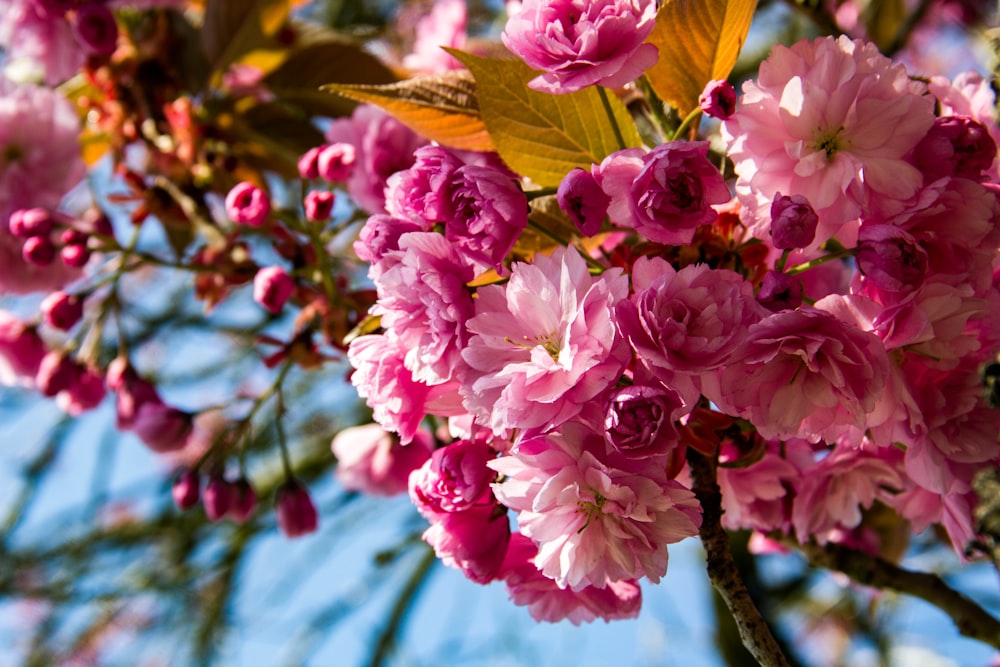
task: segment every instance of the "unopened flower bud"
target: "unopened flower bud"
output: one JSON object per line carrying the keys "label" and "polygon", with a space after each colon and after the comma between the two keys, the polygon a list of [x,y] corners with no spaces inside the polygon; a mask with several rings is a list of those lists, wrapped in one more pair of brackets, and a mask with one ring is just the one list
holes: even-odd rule
{"label": "unopened flower bud", "polygon": [[322,221],[326,220],[330,217],[335,201],[335,197],[332,192],[324,191],[311,191],[306,196],[304,202],[304,208],[307,219],[314,221]]}
{"label": "unopened flower bud", "polygon": [[68,331],[81,319],[83,312],[83,301],[77,296],[62,291],[58,291],[49,295],[41,302],[40,309],[46,322],[51,326],[59,330]]}
{"label": "unopened flower bud", "polygon": [[171,491],[173,499],[177,507],[182,510],[186,510],[195,506],[198,502],[200,498],[200,477],[196,470],[190,469],[184,469],[179,475],[173,483]]}
{"label": "unopened flower bud", "polygon": [[9,220],[9,229],[12,234],[25,239],[36,236],[47,236],[53,227],[53,219],[51,214],[48,210],[40,208],[18,210],[11,214]]}
{"label": "unopened flower bud", "polygon": [[757,295],[758,302],[773,312],[789,309],[794,309],[801,305],[803,298],[803,290],[802,283],[797,277],[782,273],[771,271],[765,275]]}
{"label": "unopened flower bud", "polygon": [[47,266],[51,264],[55,258],[56,248],[48,238],[43,236],[35,236],[26,239],[22,248],[22,256],[26,262],[38,266]]}
{"label": "unopened flower bud", "polygon": [[914,161],[924,174],[927,181],[932,181],[947,176],[957,176],[979,181],[983,180],[983,175],[992,165],[997,156],[997,145],[983,124],[967,116],[944,116],[936,119],[929,131],[913,150]]}
{"label": "unopened flower bud", "polygon": [[184,449],[193,430],[193,415],[164,403],[158,399],[145,401],[137,408],[131,428],[144,444],[154,452],[162,453]]}
{"label": "unopened flower bud", "polygon": [[928,258],[926,251],[920,247],[915,238],[903,229],[890,224],[863,225],[859,231],[856,258],[857,267],[865,279],[881,289],[891,292],[902,292],[915,289],[923,283],[927,272]]}
{"label": "unopened flower bud", "polygon": [[707,115],[722,120],[726,120],[735,112],[737,97],[733,86],[724,80],[713,80],[707,84],[699,99],[700,109]]}
{"label": "unopened flower bud", "polygon": [[217,521],[224,517],[231,507],[233,494],[231,484],[218,474],[213,474],[209,479],[202,495],[202,502],[207,518],[211,521]]}
{"label": "unopened flower bud", "polygon": [[253,513],[256,507],[257,501],[257,497],[253,488],[247,480],[242,477],[231,485],[232,493],[232,498],[228,513],[229,517],[238,523],[245,523]]}
{"label": "unopened flower bud", "polygon": [[78,380],[84,369],[79,363],[60,351],[52,350],[41,361],[36,378],[36,384],[40,392],[47,397],[54,397],[60,392],[70,389]]}
{"label": "unopened flower bud", "polygon": [[322,147],[314,147],[305,152],[299,159],[297,165],[298,171],[302,179],[311,180],[319,177],[318,164],[318,156]]}
{"label": "unopened flower bud", "polygon": [[276,501],[276,514],[278,526],[287,537],[292,538],[314,532],[318,526],[318,515],[312,500],[307,490],[294,481],[290,481],[277,490]]}
{"label": "unopened flower bud", "polygon": [[104,4],[100,2],[89,2],[78,7],[73,15],[72,26],[77,38],[94,53],[102,55],[112,54],[117,46],[119,30],[112,11]]}
{"label": "unopened flower bud", "polygon": [[259,270],[254,278],[253,297],[256,302],[273,314],[279,313],[294,291],[295,282],[280,266],[271,266]]}
{"label": "unopened flower bud", "polygon": [[261,226],[269,216],[271,209],[270,197],[261,189],[249,182],[242,182],[229,191],[225,200],[225,206],[227,214],[235,223],[254,227]]}
{"label": "unopened flower bud", "polygon": [[317,160],[318,175],[324,179],[332,182],[345,181],[351,176],[356,159],[356,149],[352,144],[340,142],[321,147]]}
{"label": "unopened flower bud", "polygon": [[91,253],[85,244],[71,244],[63,247],[60,251],[60,257],[65,265],[72,268],[81,268],[89,261]]}
{"label": "unopened flower bud", "polygon": [[581,168],[575,168],[566,175],[558,187],[557,196],[558,205],[571,219],[583,235],[592,236],[598,233],[606,216],[611,199],[603,190],[591,172]]}
{"label": "unopened flower bud", "polygon": [[37,376],[40,365],[47,353],[47,349],[35,328],[0,310],[0,385],[29,384]]}
{"label": "unopened flower bud", "polygon": [[72,227],[68,227],[60,232],[59,237],[59,242],[64,245],[86,244],[87,239],[86,234],[80,230]]}
{"label": "unopened flower bud", "polygon": [[788,249],[805,248],[813,242],[818,224],[818,216],[806,198],[800,195],[788,196],[776,193],[771,205],[770,213],[771,217],[771,225],[770,230],[774,247],[783,250]]}

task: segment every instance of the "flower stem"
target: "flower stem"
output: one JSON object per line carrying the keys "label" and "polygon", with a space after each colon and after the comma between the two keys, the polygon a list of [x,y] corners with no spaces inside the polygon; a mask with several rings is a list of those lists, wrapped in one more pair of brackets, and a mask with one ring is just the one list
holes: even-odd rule
{"label": "flower stem", "polygon": [[620,126],[619,126],[605,88],[601,86],[596,86],[603,105],[608,117],[617,142],[620,150],[628,148],[623,136]]}
{"label": "flower stem", "polygon": [[745,584],[741,578],[730,548],[728,537],[721,524],[721,492],[716,480],[717,456],[707,457],[693,450],[688,450],[688,458],[694,492],[702,507],[703,515],[699,533],[706,552],[706,566],[710,581],[723,599],[736,622],[742,643],[762,667],[789,667],[790,664],[750,595]]}
{"label": "flower stem", "polygon": [[680,125],[670,136],[670,140],[672,141],[676,140],[684,134],[701,114],[702,112],[700,108],[696,108],[689,113],[687,117],[684,118]]}

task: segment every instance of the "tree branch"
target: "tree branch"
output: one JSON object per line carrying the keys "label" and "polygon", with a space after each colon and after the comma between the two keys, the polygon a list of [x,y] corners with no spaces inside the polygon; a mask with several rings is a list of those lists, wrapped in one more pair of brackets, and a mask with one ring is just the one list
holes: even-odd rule
{"label": "tree branch", "polygon": [[700,535],[706,554],[706,566],[710,580],[725,602],[736,622],[742,642],[759,664],[765,667],[789,667],[789,663],[751,597],[740,575],[729,546],[728,536],[721,524],[722,511],[720,490],[716,480],[717,460],[689,450],[688,458],[693,484],[693,490],[703,509],[703,514]]}
{"label": "tree branch", "polygon": [[951,588],[937,575],[907,570],[869,554],[836,544],[819,545],[812,542],[796,546],[809,558],[811,564],[844,573],[857,583],[881,589],[893,590],[920,598],[937,607],[949,615],[962,635],[978,640],[1000,649],[1000,622],[973,601]]}

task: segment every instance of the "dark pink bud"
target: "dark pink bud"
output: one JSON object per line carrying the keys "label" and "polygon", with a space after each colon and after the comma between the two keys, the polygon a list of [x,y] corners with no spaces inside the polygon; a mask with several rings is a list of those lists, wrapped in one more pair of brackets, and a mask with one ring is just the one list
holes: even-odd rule
{"label": "dark pink bud", "polygon": [[232,491],[232,501],[230,505],[228,513],[231,518],[238,523],[242,523],[246,522],[255,510],[257,502],[257,497],[253,488],[245,478],[240,478],[231,485]]}
{"label": "dark pink bud", "polygon": [[35,236],[25,240],[22,250],[22,255],[25,261],[36,266],[48,266],[53,262],[56,252],[56,248],[47,237],[41,236]]}
{"label": "dark pink bud", "polygon": [[90,2],[77,8],[71,20],[74,31],[79,40],[93,52],[102,55],[110,54],[116,50],[119,30],[113,14],[105,4],[98,2]]}
{"label": "dark pink bud", "polygon": [[254,278],[253,297],[256,302],[273,314],[279,313],[294,291],[295,282],[280,266],[271,266],[259,270]]}
{"label": "dark pink bud", "polygon": [[226,515],[232,505],[233,491],[232,486],[220,474],[213,474],[209,479],[204,490],[202,501],[207,518],[211,521],[217,521]]}
{"label": "dark pink bud", "polygon": [[261,189],[249,182],[242,182],[228,192],[225,202],[226,214],[236,223],[254,227],[261,226],[269,216],[271,209],[270,197]]}
{"label": "dark pink bud", "polygon": [[85,244],[87,240],[87,237],[85,233],[78,229],[70,227],[63,230],[59,235],[59,240],[61,244],[66,245]]}
{"label": "dark pink bud", "polygon": [[787,249],[804,248],[813,242],[818,224],[818,216],[806,198],[800,195],[787,196],[776,193],[771,205],[771,234],[774,247],[782,250]]}
{"label": "dark pink bud", "polygon": [[699,99],[700,108],[706,115],[723,120],[727,119],[735,112],[737,97],[733,86],[724,80],[713,80],[707,84]]}
{"label": "dark pink bud", "polygon": [[52,350],[42,360],[36,378],[36,385],[41,393],[47,397],[54,397],[59,393],[69,389],[76,384],[85,370],[79,363],[67,356],[61,351]]}
{"label": "dark pink bud", "polygon": [[83,301],[77,295],[71,295],[61,291],[57,291],[47,296],[40,305],[40,309],[46,322],[51,326],[64,331],[68,331],[81,319],[83,312]]}
{"label": "dark pink bud", "polygon": [[801,305],[803,298],[803,290],[802,283],[797,277],[772,271],[766,274],[757,295],[757,300],[766,308],[774,312],[789,309],[794,309]]}
{"label": "dark pink bud", "polygon": [[557,193],[557,201],[560,207],[572,220],[583,235],[592,236],[598,233],[606,216],[611,199],[603,190],[591,172],[580,168],[575,168],[569,172],[560,184]]}
{"label": "dark pink bud", "polygon": [[185,447],[193,429],[193,415],[174,407],[165,404],[159,400],[150,400],[138,406],[131,428],[144,444],[155,452],[160,453],[179,450]]}
{"label": "dark pink bud", "polygon": [[315,147],[310,149],[300,157],[297,164],[298,172],[303,179],[310,180],[315,179],[319,177],[318,164],[318,156],[322,147]]}
{"label": "dark pink bud", "polygon": [[997,156],[997,145],[984,125],[969,117],[963,116],[947,116],[936,119],[932,127],[914,150],[914,161],[924,174],[927,181],[932,181],[947,176],[957,176],[979,181],[983,180],[984,174],[992,165]]}
{"label": "dark pink bud", "polygon": [[116,357],[108,366],[106,373],[106,381],[109,389],[113,391],[118,391],[125,386],[126,382],[130,381],[136,377],[136,373],[132,369],[126,357]]}
{"label": "dark pink bud", "polygon": [[917,288],[922,284],[927,273],[928,261],[927,253],[907,231],[890,224],[863,225],[859,231],[856,258],[857,267],[865,279],[881,289],[891,292],[903,292]]}
{"label": "dark pink bud", "polygon": [[64,246],[60,251],[60,256],[64,264],[69,267],[76,268],[81,268],[89,261],[91,253],[85,244],[73,244]]}
{"label": "dark pink bud", "polygon": [[638,459],[667,454],[680,443],[675,421],[682,413],[683,401],[677,392],[669,388],[646,385],[634,385],[617,390],[610,398],[605,417],[605,441],[615,450],[629,458]]}
{"label": "dark pink bud", "polygon": [[335,200],[335,196],[332,192],[322,191],[311,191],[306,196],[304,202],[304,207],[307,219],[314,221],[322,221],[326,220],[330,217]]}
{"label": "dark pink bud", "polygon": [[186,510],[195,506],[198,502],[200,498],[200,475],[194,470],[184,468],[173,483],[171,491],[173,499],[177,507],[182,510]]}
{"label": "dark pink bud", "polygon": [[347,180],[351,176],[356,158],[356,151],[353,145],[346,143],[336,143],[321,147],[317,160],[317,168],[319,176],[329,181],[334,182]]}
{"label": "dark pink bud", "polygon": [[35,328],[0,310],[0,382],[7,385],[34,380],[37,375],[42,361],[47,353],[47,349],[38,334]]}
{"label": "dark pink bud", "polygon": [[276,501],[276,517],[279,528],[288,538],[293,538],[314,532],[318,526],[318,515],[312,500],[307,490],[294,481],[290,481],[277,490]]}
{"label": "dark pink bud", "polygon": [[40,208],[18,210],[11,214],[9,220],[9,228],[12,234],[21,238],[28,238],[36,236],[47,236],[53,227],[53,219],[51,214],[48,210]]}
{"label": "dark pink bud", "polygon": [[60,407],[70,415],[77,416],[88,410],[95,408],[102,402],[106,394],[103,374],[93,368],[83,367],[81,373],[76,382],[65,391],[60,393],[57,400]]}

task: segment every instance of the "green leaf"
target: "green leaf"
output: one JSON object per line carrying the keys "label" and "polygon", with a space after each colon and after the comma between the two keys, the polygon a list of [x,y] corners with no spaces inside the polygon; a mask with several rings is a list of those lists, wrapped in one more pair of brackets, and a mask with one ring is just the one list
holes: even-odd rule
{"label": "green leaf", "polygon": [[442,74],[416,77],[397,83],[380,86],[368,86],[333,84],[322,88],[358,101],[377,105],[422,136],[452,148],[476,151],[493,151],[494,146],[480,115],[475,81],[467,70],[458,70]]}
{"label": "green leaf", "polygon": [[698,99],[705,86],[712,80],[725,79],[730,74],[745,41],[758,0],[667,0],[658,13],[656,25],[647,41],[658,47],[659,61],[645,73],[658,96],[675,108],[683,118],[698,106]]}
{"label": "green leaf", "polygon": [[565,95],[554,95],[535,91],[527,87],[527,82],[538,75],[521,61],[514,59],[485,58],[462,52],[448,51],[469,68],[475,79],[480,116],[498,153],[512,169],[544,187],[556,187],[569,170],[577,167],[588,168],[616,150],[642,145],[639,134],[625,106],[611,94],[607,98],[615,121],[620,129],[625,146],[619,144],[599,91],[593,87]]}
{"label": "green leaf", "polygon": [[290,9],[290,0],[206,0],[202,31],[202,47],[214,73],[219,74],[245,54],[271,46],[276,46],[272,38],[288,21]]}

